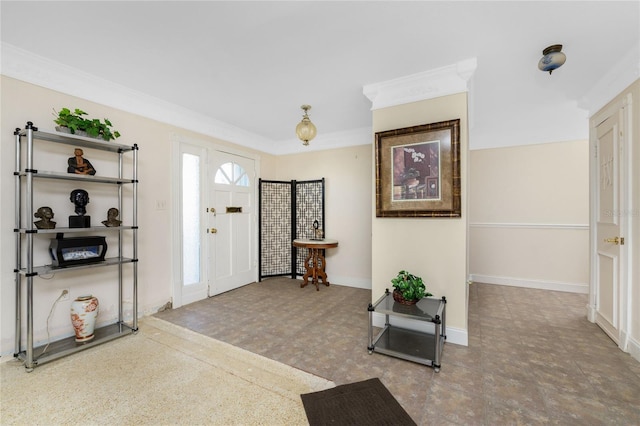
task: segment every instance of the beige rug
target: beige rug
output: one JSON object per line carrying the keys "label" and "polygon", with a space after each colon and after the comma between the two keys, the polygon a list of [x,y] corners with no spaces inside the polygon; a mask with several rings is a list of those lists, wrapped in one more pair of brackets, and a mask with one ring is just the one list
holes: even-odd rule
{"label": "beige rug", "polygon": [[145,317],[139,324],[139,332],[37,367],[28,374],[21,363],[14,359],[0,364],[0,425],[64,424],[143,425],[308,425],[300,394],[332,388],[335,383],[152,317]]}

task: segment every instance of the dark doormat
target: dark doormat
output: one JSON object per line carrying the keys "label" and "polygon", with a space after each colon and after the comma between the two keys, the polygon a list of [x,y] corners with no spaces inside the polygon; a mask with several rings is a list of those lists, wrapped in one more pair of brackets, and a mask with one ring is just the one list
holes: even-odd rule
{"label": "dark doormat", "polygon": [[341,385],[331,389],[301,395],[302,400],[310,426],[339,425],[363,425],[416,426],[416,424],[378,378],[374,378],[350,384]]}

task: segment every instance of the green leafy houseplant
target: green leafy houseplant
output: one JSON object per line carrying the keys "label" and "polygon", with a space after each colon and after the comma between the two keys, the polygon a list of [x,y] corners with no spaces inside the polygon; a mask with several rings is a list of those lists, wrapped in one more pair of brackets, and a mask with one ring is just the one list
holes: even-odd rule
{"label": "green leafy houseplant", "polygon": [[77,108],[73,112],[67,108],[63,108],[54,116],[58,117],[53,121],[60,126],[68,128],[70,133],[75,134],[83,130],[88,136],[96,138],[101,138],[107,141],[120,137],[120,132],[111,130],[112,124],[109,120],[105,118],[103,123],[100,119],[90,119],[82,117],[88,114],[87,113]]}
{"label": "green leafy houseplant", "polygon": [[404,304],[414,304],[424,297],[432,296],[432,294],[426,291],[426,288],[421,277],[418,277],[404,270],[401,270],[396,277],[391,280],[391,282],[394,288],[394,300]]}

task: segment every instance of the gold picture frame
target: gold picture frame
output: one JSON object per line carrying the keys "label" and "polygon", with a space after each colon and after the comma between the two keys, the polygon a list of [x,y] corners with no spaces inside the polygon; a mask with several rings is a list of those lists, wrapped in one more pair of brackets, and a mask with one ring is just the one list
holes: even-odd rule
{"label": "gold picture frame", "polygon": [[376,181],[376,217],[461,217],[460,127],[460,119],[446,121],[375,133]]}

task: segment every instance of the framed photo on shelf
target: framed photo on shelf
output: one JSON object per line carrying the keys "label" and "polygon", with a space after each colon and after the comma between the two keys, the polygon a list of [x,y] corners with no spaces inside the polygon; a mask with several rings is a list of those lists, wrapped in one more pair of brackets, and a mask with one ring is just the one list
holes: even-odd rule
{"label": "framed photo on shelf", "polygon": [[376,181],[376,217],[461,217],[460,127],[460,119],[446,121],[375,133]]}

